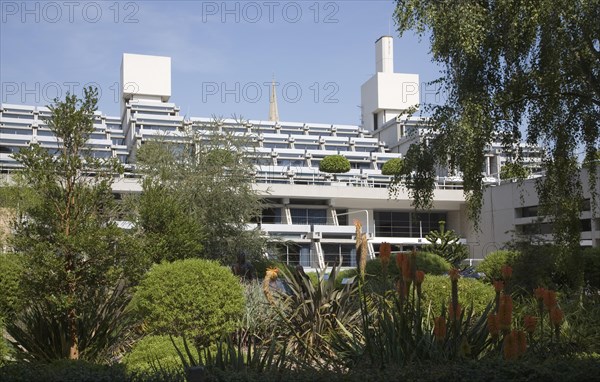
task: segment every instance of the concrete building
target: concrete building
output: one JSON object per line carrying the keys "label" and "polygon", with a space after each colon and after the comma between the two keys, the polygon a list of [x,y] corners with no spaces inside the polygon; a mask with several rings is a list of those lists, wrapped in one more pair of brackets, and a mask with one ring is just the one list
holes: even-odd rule
{"label": "concrete building", "polygon": [[[309,267],[321,267],[338,259],[342,254],[344,266],[355,266],[354,232],[353,219],[360,220],[369,238],[369,256],[376,256],[380,242],[391,242],[399,250],[426,243],[425,235],[443,220],[468,243],[478,243],[471,257],[479,260],[486,252],[486,239],[499,243],[504,237],[497,232],[502,223],[497,223],[491,234],[480,239],[474,236],[467,220],[460,175],[441,171],[437,180],[432,211],[415,213],[407,193],[402,193],[394,200],[389,199],[387,187],[390,177],[381,174],[381,167],[389,159],[401,157],[411,142],[425,135],[427,119],[409,116],[405,113],[419,103],[419,75],[395,73],[393,65],[393,39],[387,35],[376,41],[376,72],[361,88],[363,126],[279,121],[275,96],[270,97],[270,117],[268,121],[227,119],[219,122],[218,129],[251,136],[255,145],[251,150],[255,163],[254,185],[269,203],[259,220],[248,228],[260,227],[266,236],[281,238],[286,244],[279,247],[284,261]],[[166,57],[124,54],[121,68],[122,100],[120,116],[107,116],[97,111],[94,124],[95,130],[88,143],[94,155],[101,158],[116,157],[124,164],[127,173],[113,184],[116,194],[141,192],[139,177],[135,172],[136,151],[146,141],[166,136],[177,140],[190,128],[202,130],[215,122],[210,118],[184,118],[175,104],[169,102],[171,94],[171,59]],[[52,152],[61,145],[46,126],[45,119],[51,114],[47,108],[21,105],[0,104],[0,171],[6,175],[20,166],[10,155],[36,142]],[[341,154],[351,162],[351,171],[334,176],[319,172],[319,163],[326,155]],[[482,170],[492,184],[498,183],[497,175],[505,157],[499,147],[490,147],[488,164]]]}

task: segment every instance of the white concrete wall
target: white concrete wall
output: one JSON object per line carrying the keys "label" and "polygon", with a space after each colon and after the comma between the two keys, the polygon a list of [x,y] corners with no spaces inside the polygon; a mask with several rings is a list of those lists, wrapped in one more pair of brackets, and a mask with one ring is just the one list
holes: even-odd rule
{"label": "white concrete wall", "polygon": [[121,78],[122,94],[123,98],[128,99],[136,98],[140,99],[167,102],[171,95],[171,57],[143,55],[124,53],[121,66]]}

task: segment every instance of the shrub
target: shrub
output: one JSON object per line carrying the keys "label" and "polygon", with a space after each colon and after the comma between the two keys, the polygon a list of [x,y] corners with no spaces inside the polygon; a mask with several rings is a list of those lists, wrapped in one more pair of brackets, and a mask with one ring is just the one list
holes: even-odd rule
{"label": "shrub", "polygon": [[584,268],[584,278],[586,282],[589,286],[593,288],[600,289],[600,248],[585,248],[582,253]]}
{"label": "shrub", "polygon": [[[475,279],[465,278],[460,278],[458,285],[459,302],[466,310],[472,303],[476,317],[483,312],[487,305],[492,302],[495,296],[494,289],[487,284]],[[423,301],[422,306],[426,309],[431,303],[432,314],[439,315],[443,305],[447,310],[451,295],[451,285],[450,278],[446,276],[427,275],[422,285],[423,295]]]}
{"label": "shrub", "polygon": [[500,251],[495,251],[485,256],[484,260],[477,266],[477,271],[485,273],[487,281],[491,281],[501,279],[501,270],[502,266],[507,265],[513,266],[515,262],[515,259],[519,256],[519,252],[504,250],[498,250]]}
{"label": "shrub", "polygon": [[[416,261],[416,268],[423,271],[427,274],[434,275],[443,275],[450,269],[450,265],[446,260],[435,254],[428,252],[417,252]],[[382,276],[382,269],[380,260],[378,258],[373,260],[368,260],[366,267],[366,273],[371,276],[378,277]],[[394,276],[400,274],[395,261],[396,254],[392,254],[390,258],[390,263],[388,267],[388,274]]]}
{"label": "shrub", "polygon": [[23,264],[17,254],[11,253],[0,253],[0,291],[3,291],[0,294],[0,317],[10,318],[19,310],[22,305],[24,300],[20,284],[21,276],[24,270]]}
{"label": "shrub", "polygon": [[8,343],[5,339],[3,335],[4,331],[4,321],[2,317],[0,315],[0,366],[2,366],[11,355],[11,353],[10,348]]}
{"label": "shrub", "polygon": [[384,163],[381,170],[383,175],[393,176],[397,176],[401,174],[404,164],[404,162],[402,158],[394,158],[389,160]]}
{"label": "shrub", "polygon": [[149,330],[157,334],[169,334],[207,341],[235,329],[237,321],[242,315],[244,307],[243,290],[239,280],[225,267],[220,266],[217,262],[200,259],[189,259],[155,265],[141,282],[134,296],[133,306],[144,320]]}
{"label": "shrub", "polygon": [[100,365],[80,360],[76,361],[66,360],[59,360],[50,363],[32,362],[24,362],[12,363],[0,368],[0,380],[4,381],[23,382],[61,382],[66,381],[73,382],[77,381],[84,382],[107,381],[129,381],[124,365]]}
{"label": "shrub", "polygon": [[332,173],[345,173],[350,171],[351,167],[350,163],[348,159],[341,155],[331,155],[323,158],[319,164],[319,170],[323,172]]}
{"label": "shrub", "polygon": [[[168,335],[149,335],[137,342],[130,351],[125,356],[122,361],[128,371],[151,371],[160,369],[171,370],[181,368],[182,364],[177,352]],[[179,337],[174,337],[173,339],[180,350],[183,348],[183,340]],[[193,355],[198,357],[197,353]]]}

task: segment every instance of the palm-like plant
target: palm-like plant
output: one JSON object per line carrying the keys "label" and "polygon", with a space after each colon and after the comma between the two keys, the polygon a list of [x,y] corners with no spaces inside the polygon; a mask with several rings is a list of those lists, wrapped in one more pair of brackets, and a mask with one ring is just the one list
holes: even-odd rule
{"label": "palm-like plant", "polygon": [[339,272],[340,266],[334,266],[327,278],[326,272],[318,272],[318,281],[314,284],[300,266],[293,269],[282,268],[281,276],[289,289],[287,293],[282,292],[278,294],[279,298],[273,305],[283,319],[283,330],[280,335],[280,339],[286,342],[290,353],[303,362],[315,363],[321,365],[337,358],[335,351],[331,346],[331,338],[337,332],[352,330],[360,324],[360,311],[358,307],[358,295],[356,291],[356,286],[352,284],[336,289],[335,284],[335,277]]}

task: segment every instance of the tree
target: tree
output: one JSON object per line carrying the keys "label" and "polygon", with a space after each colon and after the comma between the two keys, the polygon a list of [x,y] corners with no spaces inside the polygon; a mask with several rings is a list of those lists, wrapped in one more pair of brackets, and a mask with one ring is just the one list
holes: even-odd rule
{"label": "tree", "polygon": [[502,166],[501,170],[499,175],[501,180],[516,179],[522,180],[528,177],[530,173],[528,169],[521,164],[517,163],[510,162]]}
{"label": "tree", "polygon": [[[534,2],[516,2],[505,0],[483,2],[418,0],[398,0],[395,16],[400,34],[412,29],[421,35],[429,31],[433,59],[444,67],[444,76],[437,81],[448,98],[444,105],[424,107],[432,116],[431,134],[427,151],[435,158],[429,167],[450,165],[464,173],[463,183],[471,218],[477,223],[482,202],[483,187],[481,171],[485,150],[493,141],[502,141],[507,148],[512,148],[518,163],[519,153],[516,145],[524,131],[527,143],[542,145],[549,154],[542,160],[547,174],[538,181],[538,192],[543,213],[555,220],[555,241],[574,250],[579,246],[578,216],[582,193],[579,167],[573,159],[581,146],[589,156],[597,150],[599,141],[600,99],[600,34],[600,3],[596,1],[545,0]],[[419,208],[431,206],[431,183],[417,178],[432,176],[430,171],[412,172],[411,166],[406,166],[405,172],[411,180],[408,184]],[[596,165],[590,161],[590,189],[595,194]],[[425,151],[415,148],[406,155],[418,158]]]}
{"label": "tree", "polygon": [[206,238],[203,224],[190,213],[190,206],[185,204],[187,199],[180,198],[179,193],[174,193],[166,186],[151,178],[145,178],[142,184],[143,191],[136,202],[139,210],[139,225],[143,229],[144,239],[144,249],[154,263],[159,263],[164,260],[171,261],[202,256],[203,251],[203,242]]}
{"label": "tree", "polygon": [[[67,330],[57,338],[44,340],[57,343],[57,347],[64,350],[58,357],[79,358],[81,352],[92,345],[88,340],[94,337],[97,328],[89,322],[81,323],[83,318],[96,317],[92,313],[115,297],[115,289],[122,290],[124,284],[135,280],[144,267],[144,262],[138,255],[134,239],[117,227],[115,220],[118,211],[110,188],[114,178],[122,169],[116,159],[95,159],[85,144],[92,132],[97,101],[97,89],[86,88],[83,101],[68,93],[64,101],[56,99],[50,108],[51,116],[45,121],[60,143],[58,150],[49,150],[35,144],[21,150],[13,156],[24,167],[19,175],[40,203],[32,203],[25,206],[23,212],[25,218],[15,223],[15,233],[11,240],[12,250],[22,258],[27,267],[23,276],[24,294],[28,302],[23,314],[33,310],[47,317],[47,323],[54,320]],[[124,293],[117,294],[126,298]]]}
{"label": "tree", "polygon": [[162,254],[162,259],[180,259],[197,256],[220,260],[226,263],[232,263],[241,251],[254,255],[262,254],[266,239],[257,231],[249,231],[246,225],[261,213],[262,201],[253,184],[252,140],[250,136],[241,136],[227,131],[219,120],[209,124],[181,130],[176,139],[165,135],[162,139],[145,142],[137,153],[140,172],[145,176],[140,207],[138,212],[140,225],[144,232],[168,243],[165,249],[172,252]]}
{"label": "tree", "polygon": [[341,155],[330,155],[324,157],[319,164],[319,170],[323,172],[331,173],[335,174],[340,173],[345,173],[351,170],[351,166],[349,160],[345,157]]}
{"label": "tree", "polygon": [[468,250],[466,246],[460,243],[460,237],[452,230],[445,230],[445,221],[439,221],[439,231],[435,230],[430,231],[426,236],[426,238],[431,244],[424,246],[425,251],[433,253],[443,258],[456,268],[460,266],[460,263],[468,257]]}

